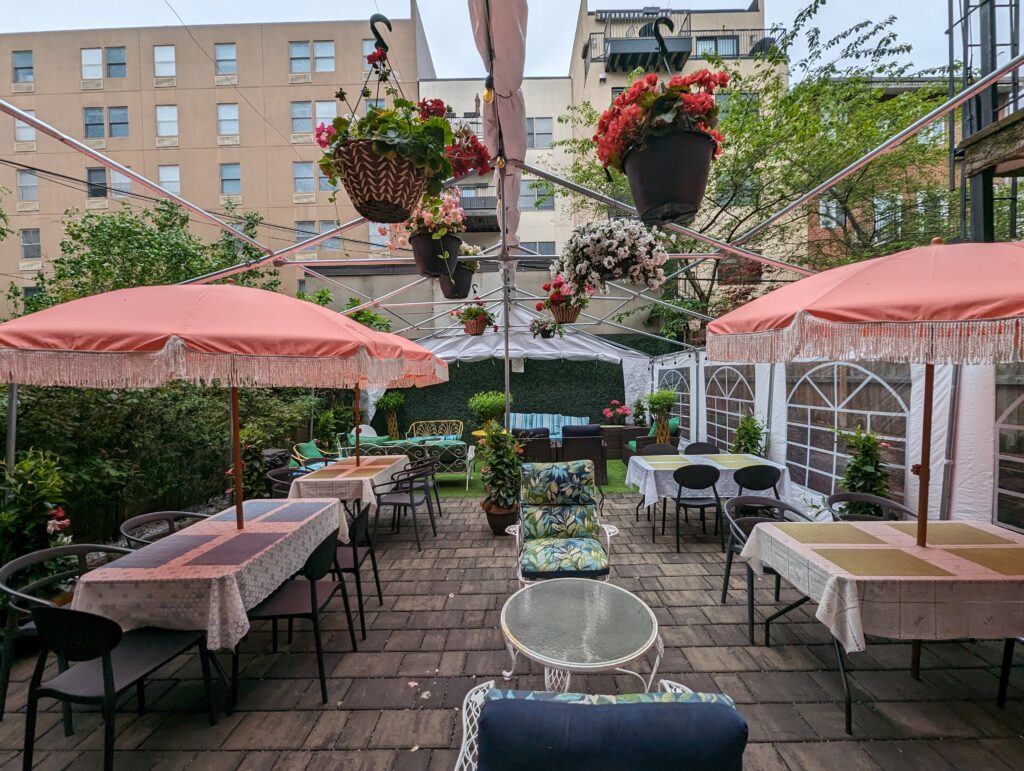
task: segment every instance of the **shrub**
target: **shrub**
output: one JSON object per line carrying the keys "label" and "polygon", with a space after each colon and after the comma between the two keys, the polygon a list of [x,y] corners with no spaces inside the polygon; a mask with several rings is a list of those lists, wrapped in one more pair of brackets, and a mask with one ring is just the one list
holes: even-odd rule
{"label": "shrub", "polygon": [[519,496],[522,447],[512,434],[501,426],[496,420],[490,420],[485,427],[486,436],[478,443],[481,465],[481,478],[486,491],[485,505],[503,509],[510,509],[517,505]]}
{"label": "shrub", "polygon": [[762,455],[765,425],[758,421],[751,413],[741,417],[737,427],[734,441],[731,449],[733,453],[744,454]]}
{"label": "shrub", "polygon": [[676,403],[676,393],[669,389],[657,389],[644,397],[644,404],[654,420],[664,419],[669,417],[672,408]]}
{"label": "shrub", "polygon": [[405,404],[405,394],[399,390],[389,390],[378,399],[375,405],[376,409],[382,412],[389,412],[398,410]]}
{"label": "shrub", "polygon": [[[882,450],[887,446],[876,433],[865,431],[858,425],[854,432],[835,431],[838,439],[843,442],[849,452],[849,457],[843,477],[840,482],[842,489],[849,492],[856,492],[885,497],[890,495],[888,485],[889,474],[882,464]],[[845,511],[852,514],[878,515],[877,509],[869,504],[854,502],[846,505]]]}
{"label": "shrub", "polygon": [[475,393],[468,401],[468,406],[470,410],[482,425],[492,421],[500,422],[504,415],[505,409],[505,396],[503,392],[497,390]]}
{"label": "shrub", "polygon": [[21,455],[12,468],[0,463],[3,475],[2,491],[3,499],[0,515],[0,564],[5,564],[14,558],[70,540],[65,532],[71,523],[60,504],[64,501],[63,484],[57,457],[51,453],[31,449]]}

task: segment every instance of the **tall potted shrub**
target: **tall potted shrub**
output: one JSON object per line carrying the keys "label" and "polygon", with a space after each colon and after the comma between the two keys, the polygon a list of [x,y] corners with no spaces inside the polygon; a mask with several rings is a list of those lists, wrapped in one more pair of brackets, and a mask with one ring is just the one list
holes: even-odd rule
{"label": "tall potted shrub", "polygon": [[[839,485],[844,491],[864,493],[884,497],[890,496],[888,485],[889,477],[888,471],[883,465],[882,451],[890,446],[872,431],[865,431],[858,425],[853,432],[836,431],[837,439],[843,443],[849,453],[846,469]],[[863,514],[877,516],[878,512],[874,506],[864,503],[852,502],[845,505],[845,512],[852,514]]]}
{"label": "tall potted shrub", "polygon": [[737,454],[743,454],[762,455],[764,450],[764,435],[765,425],[759,421],[752,413],[742,416],[737,426],[734,441],[730,451]]}
{"label": "tall potted shrub", "polygon": [[704,69],[684,76],[675,75],[666,84],[651,72],[636,81],[625,91],[617,96],[611,105],[601,116],[593,139],[597,146],[598,157],[606,169],[610,166],[626,174],[634,201],[641,218],[646,224],[662,224],[675,221],[687,224],[695,218],[705,192],[711,163],[721,152],[722,135],[715,130],[719,111],[714,95],[716,88],[728,86],[729,74]]}
{"label": "tall potted shrub", "polygon": [[486,424],[492,421],[500,423],[504,417],[505,407],[505,395],[502,391],[493,390],[491,391],[479,392],[471,396],[468,401],[467,406],[477,420],[481,428],[486,428]]}
{"label": "tall potted shrub", "polygon": [[521,461],[522,447],[512,434],[501,426],[496,420],[489,420],[485,427],[485,436],[477,443],[481,466],[481,477],[487,495],[481,504],[487,516],[488,522],[494,535],[503,535],[507,527],[518,520]]}
{"label": "tall potted shrub", "polygon": [[403,392],[399,390],[389,390],[378,399],[375,405],[376,409],[385,414],[388,434],[391,439],[396,439],[400,438],[397,412],[404,404],[405,400],[405,396]]}
{"label": "tall potted shrub", "polygon": [[655,424],[655,443],[665,444],[670,442],[669,420],[671,415],[671,410],[676,401],[676,393],[669,389],[657,389],[645,397],[645,405]]}

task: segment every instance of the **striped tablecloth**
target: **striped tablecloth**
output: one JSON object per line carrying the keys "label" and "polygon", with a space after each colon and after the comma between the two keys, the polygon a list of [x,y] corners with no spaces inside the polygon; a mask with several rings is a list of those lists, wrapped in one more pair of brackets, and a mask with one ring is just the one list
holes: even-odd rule
{"label": "striped tablecloth", "polygon": [[771,567],[800,592],[818,604],[816,618],[824,623],[849,653],[866,649],[865,635],[911,640],[1000,639],[1024,636],[1024,535],[991,525],[932,521],[928,527],[928,547],[916,546],[916,523],[848,523],[759,524],[755,527],[742,553],[756,573],[762,576],[764,567]]}
{"label": "striped tablecloth", "polygon": [[126,631],[147,626],[184,630],[205,630],[209,650],[232,649],[250,629],[246,614],[302,568],[310,553],[345,520],[338,500],[260,500],[244,501],[245,529],[236,528],[234,507],[83,575],[77,582],[71,607],[113,619]]}
{"label": "striped tablecloth", "polygon": [[[634,456],[629,459],[625,484],[637,487],[644,497],[644,506],[654,505],[661,498],[675,498],[678,488],[672,474],[676,469],[689,464],[705,464],[717,467],[721,473],[717,488],[720,496],[724,499],[738,495],[739,489],[733,478],[736,470],[748,465],[769,465],[777,467],[782,472],[778,485],[779,493],[783,500],[790,500],[790,474],[785,466],[754,455],[734,454],[712,455],[682,455]],[[684,497],[694,497],[707,495],[709,491],[692,491],[682,488]]]}
{"label": "striped tablecloth", "polygon": [[[376,499],[372,486],[388,481],[393,474],[406,468],[410,460],[404,455],[362,456],[358,467],[355,463],[355,458],[346,458],[298,478],[292,482],[289,492],[289,498],[334,498],[344,501],[361,500],[364,505],[369,504],[373,512],[376,508]],[[348,530],[345,526],[343,542],[348,542]]]}

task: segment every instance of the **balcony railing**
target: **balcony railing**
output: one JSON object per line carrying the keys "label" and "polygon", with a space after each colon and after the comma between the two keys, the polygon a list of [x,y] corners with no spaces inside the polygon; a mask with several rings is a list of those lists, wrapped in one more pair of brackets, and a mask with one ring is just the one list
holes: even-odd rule
{"label": "balcony railing", "polygon": [[687,37],[690,29],[691,15],[687,12],[656,9],[644,11],[629,10],[625,11],[608,11],[598,12],[598,19],[605,21],[604,37],[617,39],[653,37],[654,20],[664,16],[673,22],[673,29],[670,33],[667,28],[663,28],[664,37]]}
{"label": "balcony railing", "polygon": [[[669,53],[669,61],[674,70],[680,70],[688,58],[706,58],[711,54],[727,59],[751,57],[768,50],[784,31],[777,29],[754,28],[742,29],[691,29],[688,25],[683,34],[671,33],[664,37]],[[629,71],[637,66],[653,71],[664,66],[655,39],[647,34],[626,36],[628,32],[646,32],[643,26],[608,23],[605,32],[591,33],[587,49],[583,52],[587,70],[591,62],[603,62],[607,71]]]}
{"label": "balcony railing", "polygon": [[768,51],[785,31],[780,29],[752,28],[748,29],[691,29],[693,41],[691,58],[704,58],[709,54],[716,54],[724,58],[736,58],[749,57]]}

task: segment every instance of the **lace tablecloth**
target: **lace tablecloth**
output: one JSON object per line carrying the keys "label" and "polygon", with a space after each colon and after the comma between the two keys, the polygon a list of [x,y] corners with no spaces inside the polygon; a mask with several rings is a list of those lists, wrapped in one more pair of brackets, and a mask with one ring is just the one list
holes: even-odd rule
{"label": "lace tablecloth", "polygon": [[[629,459],[625,484],[637,487],[644,497],[644,506],[656,504],[660,498],[675,498],[678,488],[673,476],[675,469],[687,464],[697,463],[715,466],[722,473],[716,487],[723,500],[738,495],[739,489],[733,478],[737,469],[749,465],[768,465],[778,467],[782,473],[778,485],[779,494],[783,500],[790,500],[790,477],[788,469],[784,466],[754,455],[696,455],[634,456]],[[709,495],[709,490],[691,491],[683,488],[683,497],[695,497]],[[771,490],[766,493],[752,492],[747,494],[772,496]]]}
{"label": "lace tablecloth", "polygon": [[[405,455],[361,456],[359,466],[355,466],[355,458],[346,458],[298,478],[292,482],[289,492],[289,498],[334,498],[344,501],[360,500],[371,507],[371,511],[376,510],[376,500],[372,486],[389,480],[392,474],[402,470],[408,465],[409,460]],[[344,543],[348,541],[346,525],[342,539]]]}
{"label": "lace tablecloth", "polygon": [[849,653],[866,648],[865,635],[914,640],[1001,639],[1024,636],[1024,535],[991,525],[948,522],[929,522],[927,547],[916,546],[916,523],[846,523],[759,524],[755,527],[742,553],[759,576],[767,566],[773,569],[800,592],[818,604],[816,618],[824,623]]}
{"label": "lace tablecloth", "polygon": [[209,650],[232,649],[245,635],[250,627],[246,614],[301,569],[312,551],[345,520],[339,502],[333,499],[289,500],[263,500],[244,501],[245,530],[236,529],[234,507],[79,577],[71,607],[113,619],[126,631],[147,626],[183,630],[205,630]]}

